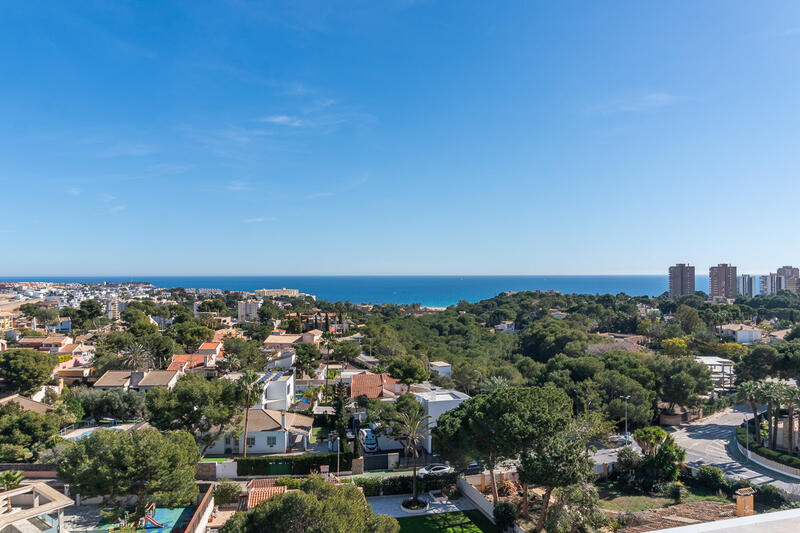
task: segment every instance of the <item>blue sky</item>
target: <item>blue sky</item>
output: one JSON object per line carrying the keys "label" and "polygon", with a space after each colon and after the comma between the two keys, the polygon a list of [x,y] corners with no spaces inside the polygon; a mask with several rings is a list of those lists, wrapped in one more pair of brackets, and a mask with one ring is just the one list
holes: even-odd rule
{"label": "blue sky", "polygon": [[5,1],[0,7],[0,239],[0,275],[271,274],[592,274],[665,273],[668,263],[690,261],[703,273],[711,263],[732,262],[743,272],[758,273],[800,261],[796,238],[800,215],[800,3],[727,1],[639,2],[434,2],[405,0],[378,2],[45,2]]}

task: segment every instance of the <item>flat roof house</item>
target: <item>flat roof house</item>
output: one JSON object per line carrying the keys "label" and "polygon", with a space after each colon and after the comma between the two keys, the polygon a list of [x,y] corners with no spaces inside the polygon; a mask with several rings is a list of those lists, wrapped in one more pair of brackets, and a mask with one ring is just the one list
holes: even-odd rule
{"label": "flat roof house", "polygon": [[117,389],[124,390],[139,390],[144,391],[159,387],[166,387],[172,389],[183,372],[170,370],[134,371],[112,371],[105,372],[94,384],[94,388],[105,390]]}
{"label": "flat roof house", "polygon": [[762,331],[756,327],[744,324],[728,324],[720,327],[723,336],[733,338],[737,343],[746,344],[758,341],[762,339]]}
{"label": "flat roof house", "polygon": [[[457,407],[464,401],[471,397],[463,392],[430,386],[412,386],[412,392],[418,401],[422,404],[425,414],[430,417],[430,422],[429,427],[431,430],[436,427],[439,416],[448,411]],[[429,432],[424,441],[424,447],[429,454],[433,454],[432,445],[432,436]]]}

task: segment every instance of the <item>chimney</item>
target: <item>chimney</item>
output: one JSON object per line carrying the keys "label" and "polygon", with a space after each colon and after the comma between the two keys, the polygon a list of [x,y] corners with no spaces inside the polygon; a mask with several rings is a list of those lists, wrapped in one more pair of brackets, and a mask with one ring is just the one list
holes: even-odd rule
{"label": "chimney", "polygon": [[140,371],[136,371],[131,373],[130,378],[130,388],[136,388],[144,377],[145,376],[145,372]]}
{"label": "chimney", "polygon": [[286,414],[285,412],[281,412],[281,428],[284,429],[286,428]]}

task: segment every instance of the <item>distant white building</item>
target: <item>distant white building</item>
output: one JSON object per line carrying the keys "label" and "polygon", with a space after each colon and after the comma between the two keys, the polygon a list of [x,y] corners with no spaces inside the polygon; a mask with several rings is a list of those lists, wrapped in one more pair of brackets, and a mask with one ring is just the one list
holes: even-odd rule
{"label": "distant white building", "polygon": [[257,320],[258,316],[258,311],[260,304],[258,300],[242,300],[238,302],[238,322],[251,322]]}
{"label": "distant white building", "polygon": [[755,286],[756,288],[756,277],[746,274],[738,275],[737,284],[737,294],[748,298],[753,297],[756,293]]}
{"label": "distant white building", "polygon": [[737,343],[746,344],[762,340],[762,331],[756,327],[744,324],[727,324],[720,327],[723,336],[733,338]]}
{"label": "distant white building", "polygon": [[282,454],[292,451],[304,451],[308,449],[312,430],[313,418],[295,413],[258,408],[248,409],[248,430],[245,438],[244,434],[235,434],[227,433],[208,448],[207,453],[212,455],[231,454],[240,454],[246,444],[248,453],[257,454]]}
{"label": "distant white building", "polygon": [[451,368],[451,364],[443,361],[431,361],[429,365],[430,370],[437,373],[438,375],[447,377],[451,377],[452,366]]}
{"label": "distant white building", "polygon": [[[418,401],[422,404],[425,414],[429,416],[430,423],[429,427],[431,430],[436,427],[438,419],[442,414],[457,407],[464,401],[471,397],[462,392],[430,386],[413,386],[412,392]],[[429,432],[424,441],[424,447],[429,454],[433,454],[432,445],[432,436]]]}
{"label": "distant white building", "polygon": [[[274,371],[264,374],[260,374],[257,382],[261,385],[262,391],[257,403],[252,406],[253,409],[264,409],[278,411],[287,411],[294,401],[295,387],[295,379],[293,371]],[[237,380],[241,377],[241,373],[231,373],[224,376],[225,379]]]}
{"label": "distant white building", "polygon": [[506,333],[514,333],[515,331],[514,321],[502,321],[494,327],[495,332]]}
{"label": "distant white building", "polygon": [[696,356],[695,360],[707,366],[711,373],[714,384],[714,389],[724,391],[735,389],[735,384],[734,363],[730,360],[715,356]]}

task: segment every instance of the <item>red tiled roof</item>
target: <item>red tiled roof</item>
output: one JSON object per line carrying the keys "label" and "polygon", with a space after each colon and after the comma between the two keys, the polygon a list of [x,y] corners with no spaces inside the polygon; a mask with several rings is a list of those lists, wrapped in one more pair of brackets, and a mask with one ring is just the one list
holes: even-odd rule
{"label": "red tiled roof", "polygon": [[205,342],[200,345],[199,349],[202,350],[215,350],[222,347],[222,342]]}
{"label": "red tiled roof", "polygon": [[276,486],[277,480],[276,478],[261,478],[257,479],[253,479],[248,482],[247,487],[248,490],[254,490],[267,488]]}
{"label": "red tiled roof", "polygon": [[365,396],[372,399],[390,396],[394,396],[394,389],[399,380],[391,377],[388,373],[376,374],[369,372],[353,375],[351,382],[351,397]]}
{"label": "red tiled roof", "polygon": [[281,494],[287,492],[286,486],[274,486],[249,491],[248,498],[248,509],[252,509],[260,503],[277,494]]}
{"label": "red tiled roof", "polygon": [[[191,369],[192,368],[202,367],[205,365],[205,361],[208,355],[204,354],[176,354],[172,356],[172,362],[168,368],[168,370],[179,370],[183,364],[187,364],[187,368]],[[177,363],[178,368],[171,368]]]}

